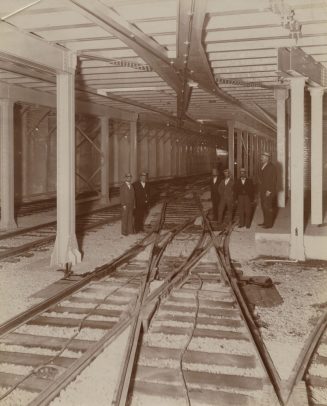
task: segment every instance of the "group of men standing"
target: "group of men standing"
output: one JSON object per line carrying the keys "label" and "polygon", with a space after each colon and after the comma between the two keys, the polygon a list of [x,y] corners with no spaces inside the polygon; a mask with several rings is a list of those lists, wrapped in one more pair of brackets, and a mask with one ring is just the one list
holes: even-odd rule
{"label": "group of men standing", "polygon": [[[211,195],[213,210],[213,219],[218,222],[218,225],[222,224],[225,212],[227,223],[232,221],[234,207],[236,202],[239,219],[239,228],[245,227],[250,228],[252,216],[252,205],[255,194],[255,189],[252,179],[248,178],[245,168],[241,168],[239,178],[234,182],[228,168],[223,171],[224,176],[223,179],[218,171],[215,167],[212,172],[211,189]],[[260,225],[264,228],[270,228],[273,226],[275,211],[274,206],[275,204],[277,179],[275,166],[270,161],[270,153],[264,151],[261,155],[262,166],[260,170],[258,182],[260,197],[264,220]]]}
{"label": "group of men standing", "polygon": [[144,231],[144,223],[145,217],[148,211],[150,198],[150,192],[146,173],[142,172],[138,181],[132,183],[132,175],[128,173],[125,175],[125,179],[120,188],[120,200],[122,213],[121,228],[122,235],[128,236],[127,235]]}

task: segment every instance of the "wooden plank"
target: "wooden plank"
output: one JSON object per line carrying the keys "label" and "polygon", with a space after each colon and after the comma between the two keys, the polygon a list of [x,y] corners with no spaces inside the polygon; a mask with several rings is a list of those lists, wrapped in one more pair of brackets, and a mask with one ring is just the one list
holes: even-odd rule
{"label": "wooden plank", "polygon": [[253,406],[259,404],[254,397],[243,394],[223,391],[219,390],[200,389],[188,388],[189,396],[192,404],[197,403],[208,405],[212,405],[231,406]]}
{"label": "wooden plank", "polygon": [[240,311],[237,309],[216,309],[204,308],[200,308],[199,313],[199,317],[203,316],[206,317],[210,316],[217,317],[226,317],[224,318],[233,317],[239,319],[240,319]]}
{"label": "wooden plank", "polygon": [[162,314],[157,315],[154,320],[157,321],[174,321],[185,322],[194,323],[195,319],[195,316],[185,315],[180,315]]}
{"label": "wooden plank", "polygon": [[248,336],[241,332],[230,331],[222,330],[208,329],[196,328],[194,332],[193,337],[202,337],[206,338],[206,337],[218,339],[224,339],[229,340],[229,339],[245,341],[249,341],[249,340]]}
{"label": "wooden plank", "polygon": [[192,331],[192,326],[188,327],[180,327],[162,326],[156,326],[154,327],[150,327],[150,333],[153,334],[157,334],[176,335],[189,335]]}
{"label": "wooden plank", "polygon": [[211,386],[217,388],[223,388],[221,387],[230,388],[230,387],[235,388],[249,390],[262,390],[263,388],[264,378],[242,376],[226,374],[220,374],[203,372],[191,371],[185,370],[184,375],[185,379],[188,385],[202,385]]}
{"label": "wooden plank", "polygon": [[98,315],[108,317],[113,317],[117,318],[121,316],[122,311],[117,310],[113,309],[100,309],[98,308],[93,310],[90,308],[85,307],[85,308],[78,307],[62,306],[55,306],[47,310],[47,312],[66,313],[83,314],[87,314],[92,311],[92,315]]}
{"label": "wooden plank", "polygon": [[197,320],[197,325],[201,324],[205,325],[222,326],[226,326],[236,328],[244,326],[243,320],[237,319],[222,318],[216,317],[218,318],[210,317],[198,317]]}
{"label": "wooden plank", "polygon": [[255,368],[257,364],[256,359],[254,355],[239,355],[235,354],[215,353],[210,353],[199,351],[193,351],[187,350],[182,360],[186,363],[194,363],[212,365],[223,365],[232,367],[245,368],[250,369]]}
{"label": "wooden plank", "polygon": [[[50,380],[42,378],[37,378],[33,375],[27,379],[20,384],[18,388],[33,392],[40,392],[48,386],[51,382]],[[0,372],[0,386],[7,388],[13,386],[22,380],[23,376],[19,375]]]}
{"label": "wooden plank", "polygon": [[321,364],[325,366],[327,366],[327,356],[317,355],[316,355],[314,359],[315,363],[317,363]]}
{"label": "wooden plank", "polygon": [[[76,327],[80,326],[82,319],[70,318],[40,316],[33,319],[26,323],[29,325],[47,326],[45,325],[60,327],[68,327],[66,328]],[[83,327],[102,329],[111,329],[116,323],[111,321],[95,320],[91,320],[87,319],[83,321]]]}
{"label": "wooden plank", "polygon": [[[203,315],[208,316],[212,315],[213,316],[229,317],[230,316],[234,317],[239,316],[239,310],[235,309],[228,309],[212,308],[208,307],[208,308],[201,307],[199,310],[199,314]],[[195,306],[180,306],[167,303],[168,304],[164,303],[160,308],[161,311],[170,311],[186,313],[195,312],[196,308]]]}
{"label": "wooden plank", "polygon": [[[210,353],[202,351],[197,351],[187,350],[183,358],[184,363],[191,363],[211,365],[223,365],[241,368],[256,368],[256,359],[254,355],[243,355],[219,353]],[[150,359],[168,359],[179,360],[182,351],[178,349],[156,347],[146,346],[142,346],[140,353],[140,357],[144,357]]]}
{"label": "wooden plank", "polygon": [[62,291],[62,290],[76,282],[65,279],[61,279],[51,284],[45,288],[37,292],[30,297],[35,298],[48,298],[55,295]]}
{"label": "wooden plank", "polygon": [[176,382],[180,382],[182,385],[183,379],[180,369],[171,368],[159,368],[140,365],[138,364],[136,369],[136,373],[135,377],[136,381],[157,382],[163,382],[166,384],[176,384]]}
{"label": "wooden plank", "polygon": [[[157,396],[161,398],[165,397],[177,399],[185,399],[185,389],[181,386],[164,384],[160,383],[156,383],[155,385],[148,385],[150,383],[137,380],[133,384],[133,394],[137,395],[142,394],[140,395]],[[168,402],[167,406],[170,404]]]}
{"label": "wooden plank", "polygon": [[309,374],[306,379],[306,383],[315,387],[319,387],[326,388],[327,386],[327,379],[324,377],[322,377],[314,375]]}
{"label": "wooden plank", "polygon": [[[249,341],[249,338],[243,333],[222,330],[222,331],[217,330],[201,329],[196,328],[194,332],[193,337],[199,337],[219,339],[231,339],[245,341]],[[188,327],[157,326],[159,327],[151,327],[150,332],[154,334],[179,335],[188,335],[192,331],[192,327],[186,328]]]}
{"label": "wooden plank", "polygon": [[[45,336],[38,336],[30,334],[24,334],[12,333],[0,339],[0,342],[9,345],[19,345],[29,347],[39,347],[46,348],[54,350],[59,350],[68,343],[68,339],[56,337],[56,338]],[[89,349],[90,345],[94,344],[94,341],[74,339],[68,345],[67,349],[74,351],[81,351],[83,352]]]}
{"label": "wooden plank", "polygon": [[70,366],[75,360],[74,358],[60,357],[53,359],[53,356],[47,355],[34,354],[15,352],[10,352],[0,351],[0,363],[8,363],[18,365],[34,366],[33,367],[49,363],[51,360],[51,364],[58,366],[64,367],[66,368]]}
{"label": "wooden plank", "polygon": [[[197,325],[201,324],[205,325],[220,326],[218,325],[225,326],[233,327],[235,328],[243,326],[243,322],[241,320],[233,319],[229,319],[217,317],[216,318],[212,317],[197,317]],[[155,317],[155,321],[176,321],[183,322],[194,323],[195,317],[187,315],[177,315],[165,314],[161,314]]]}
{"label": "wooden plank", "polygon": [[144,357],[150,359],[165,359],[163,360],[170,359],[179,359],[181,354],[181,350],[179,349],[178,349],[159,347],[146,346],[142,345],[140,351],[140,357]]}
{"label": "wooden plank", "polygon": [[206,307],[213,308],[235,308],[235,303],[234,301],[222,300],[215,300],[205,299],[199,298],[200,306],[202,308],[208,308]]}

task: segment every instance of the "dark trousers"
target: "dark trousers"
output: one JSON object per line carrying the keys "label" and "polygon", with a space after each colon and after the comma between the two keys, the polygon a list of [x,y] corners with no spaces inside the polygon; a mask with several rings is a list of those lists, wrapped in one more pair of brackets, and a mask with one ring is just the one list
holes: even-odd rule
{"label": "dark trousers", "polygon": [[144,220],[147,213],[147,207],[136,207],[134,211],[134,224],[135,232],[139,232],[144,230]]}
{"label": "dark trousers", "polygon": [[248,229],[250,227],[251,221],[251,202],[249,196],[245,195],[239,195],[238,198],[238,206],[239,222],[239,226],[242,227],[245,225]]}
{"label": "dark trousers", "polygon": [[219,203],[218,199],[214,199],[216,200],[212,200],[212,207],[213,217],[214,221],[217,221],[218,217],[218,201]]}
{"label": "dark trousers", "polygon": [[218,211],[218,223],[222,223],[225,210],[227,207],[227,212],[226,214],[227,218],[227,222],[229,222],[232,220],[233,208],[233,201],[229,199],[228,200],[223,198],[221,198],[219,202]]}
{"label": "dark trousers", "polygon": [[273,225],[275,213],[275,199],[274,195],[270,194],[271,195],[267,196],[262,192],[260,195],[261,205],[264,219],[263,222],[267,227],[272,227]]}
{"label": "dark trousers", "polygon": [[129,206],[126,206],[126,209],[122,208],[121,227],[121,231],[123,235],[126,235],[131,234],[134,232],[133,221],[133,207]]}

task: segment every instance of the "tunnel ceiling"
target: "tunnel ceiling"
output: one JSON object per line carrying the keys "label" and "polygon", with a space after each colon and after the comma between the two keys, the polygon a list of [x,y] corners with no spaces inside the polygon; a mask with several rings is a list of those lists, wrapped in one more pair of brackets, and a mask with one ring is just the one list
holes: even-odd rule
{"label": "tunnel ceiling", "polygon": [[[327,65],[327,0],[120,0],[8,0],[0,2],[0,14],[2,22],[41,39],[77,53],[78,59],[76,74],[76,97],[80,99],[138,113],[144,118],[172,121],[180,126],[189,125],[223,128],[232,119],[271,131],[276,130],[276,102],[274,98],[274,87],[288,87],[288,82],[278,72],[278,48],[298,47],[309,57],[312,64],[322,63],[323,71]],[[55,75],[46,74],[41,70],[28,70],[23,63],[13,63],[1,53],[0,58],[0,81],[52,94],[56,93]]]}

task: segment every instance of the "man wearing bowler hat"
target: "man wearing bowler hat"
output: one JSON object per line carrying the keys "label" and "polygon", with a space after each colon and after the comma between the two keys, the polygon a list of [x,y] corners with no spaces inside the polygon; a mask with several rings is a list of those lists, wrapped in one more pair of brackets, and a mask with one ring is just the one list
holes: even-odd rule
{"label": "man wearing bowler hat", "polygon": [[144,220],[146,215],[148,211],[149,206],[150,194],[149,185],[147,181],[147,172],[141,172],[139,180],[133,183],[135,194],[135,203],[134,218],[134,222],[135,232],[144,231]]}
{"label": "man wearing bowler hat", "polygon": [[133,212],[135,204],[135,196],[134,189],[131,183],[132,175],[129,173],[125,175],[125,182],[123,182],[120,188],[120,202],[122,211],[121,230],[122,234],[126,236],[134,232],[133,219]]}
{"label": "man wearing bowler hat", "polygon": [[264,228],[270,228],[273,226],[275,211],[276,188],[277,186],[277,175],[275,166],[270,162],[271,154],[265,151],[261,153],[261,160],[262,164],[261,169],[259,175],[259,188],[261,205],[263,213],[263,223],[258,225]]}
{"label": "man wearing bowler hat", "polygon": [[228,168],[223,171],[224,175],[224,179],[220,181],[218,189],[219,196],[218,217],[218,223],[220,224],[223,222],[224,212],[227,207],[227,223],[231,222],[233,213],[234,199],[234,183]]}
{"label": "man wearing bowler hat", "polygon": [[253,199],[253,193],[254,189],[253,185],[252,180],[247,177],[245,168],[240,168],[240,176],[237,180],[235,184],[235,196],[237,203],[237,207],[239,218],[239,228],[246,226],[246,228],[250,228],[251,220],[251,203]]}

